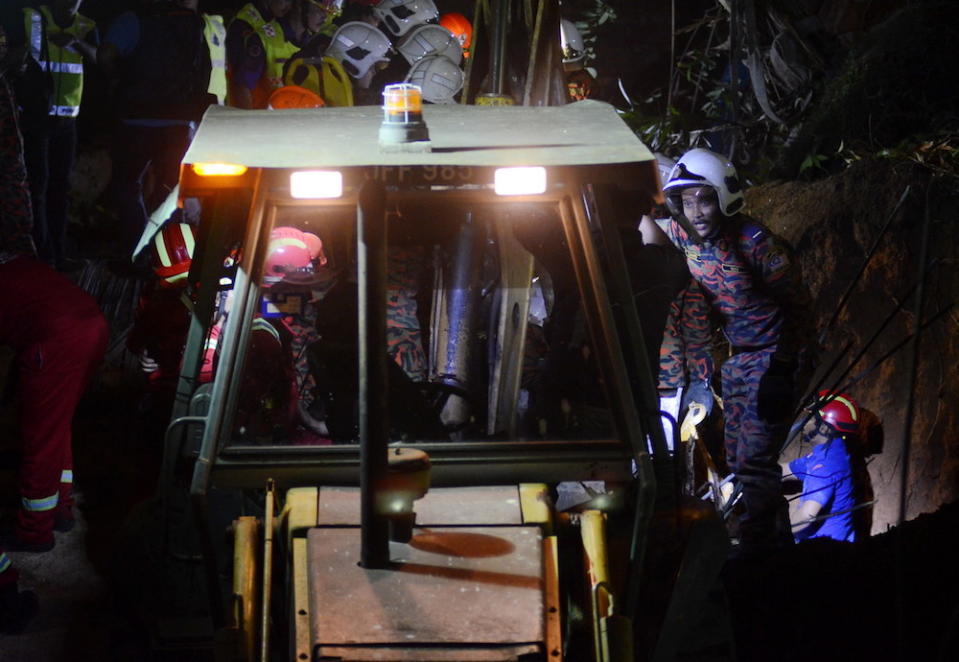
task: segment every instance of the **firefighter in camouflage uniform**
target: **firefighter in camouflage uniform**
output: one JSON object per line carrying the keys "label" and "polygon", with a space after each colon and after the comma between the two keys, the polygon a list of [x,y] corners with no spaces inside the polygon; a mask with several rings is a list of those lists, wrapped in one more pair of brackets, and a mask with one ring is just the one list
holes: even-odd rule
{"label": "firefighter in camouflage uniform", "polygon": [[664,189],[673,218],[661,223],[671,242],[684,252],[692,280],[672,309],[673,318],[666,328],[661,356],[661,377],[678,385],[684,372],[689,379],[684,404],[698,402],[708,408],[713,397],[710,386],[712,375],[711,342],[712,320],[717,318],[730,345],[730,357],[722,364],[721,375],[726,461],[742,486],[744,511],[740,521],[740,549],[745,552],[759,551],[791,543],[787,506],[781,494],[781,471],[777,460],[802,379],[809,357],[803,341],[811,337],[809,301],[788,245],[763,225],[739,213],[745,199],[735,167],[724,157],[704,149],[694,149],[683,156],[674,167]]}

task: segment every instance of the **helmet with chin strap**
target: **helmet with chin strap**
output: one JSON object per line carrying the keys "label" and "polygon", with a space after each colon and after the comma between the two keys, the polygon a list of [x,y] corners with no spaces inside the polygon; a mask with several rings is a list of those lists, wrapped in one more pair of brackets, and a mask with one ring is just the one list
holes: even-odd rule
{"label": "helmet with chin strap", "polygon": [[727,217],[735,215],[744,205],[743,189],[736,169],[728,159],[721,155],[703,148],[696,148],[683,155],[671,170],[668,180],[663,187],[670,210],[675,214],[682,211],[680,196],[682,189],[703,186],[712,187],[716,192],[721,212]]}
{"label": "helmet with chin strap", "polygon": [[830,391],[824,390],[818,393],[817,401],[813,406],[813,410],[817,418],[828,425],[832,430],[841,435],[855,435],[859,433],[861,416],[858,404],[849,396],[843,393],[830,393]]}

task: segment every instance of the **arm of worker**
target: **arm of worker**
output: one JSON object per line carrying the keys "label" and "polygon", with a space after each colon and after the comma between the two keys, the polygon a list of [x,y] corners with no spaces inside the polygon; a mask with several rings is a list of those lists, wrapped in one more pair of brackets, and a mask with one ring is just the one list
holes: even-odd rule
{"label": "arm of worker", "polygon": [[98,40],[96,30],[92,30],[84,39],[78,39],[72,34],[65,32],[54,33],[50,37],[50,41],[61,48],[70,48],[79,53],[82,57],[90,62],[95,64],[97,60]]}
{"label": "arm of worker", "polygon": [[709,386],[713,375],[714,365],[712,350],[712,340],[711,309],[701,285],[692,277],[682,294],[681,322],[680,327],[686,351],[685,358],[686,370],[690,385],[703,382]]}
{"label": "arm of worker", "polygon": [[642,239],[644,245],[668,245],[671,243],[669,238],[662,228],[658,225],[653,217],[648,214],[644,214],[641,218],[639,224],[639,229]]}
{"label": "arm of worker", "polygon": [[[229,104],[235,107],[247,109],[254,108],[253,91],[257,86],[266,69],[266,58],[262,40],[256,33],[250,32],[242,37],[242,48],[232,52],[228,46],[228,61],[230,65]],[[228,43],[231,36],[228,32]]]}
{"label": "arm of worker", "polygon": [[810,527],[814,520],[819,514],[823,506],[818,501],[811,499],[801,501],[799,507],[793,516],[791,522],[792,531],[794,535],[800,534]]}
{"label": "arm of worker", "polygon": [[774,359],[795,362],[800,350],[815,338],[815,330],[812,325],[811,300],[807,289],[803,281],[799,264],[795,261],[792,249],[786,241],[768,232],[754,244],[753,263],[760,266],[764,287],[781,305],[784,316],[782,335]]}

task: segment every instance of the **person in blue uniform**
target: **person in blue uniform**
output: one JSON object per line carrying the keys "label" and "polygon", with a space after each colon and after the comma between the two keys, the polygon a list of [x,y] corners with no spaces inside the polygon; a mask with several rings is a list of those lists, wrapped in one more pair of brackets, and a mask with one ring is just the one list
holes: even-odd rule
{"label": "person in blue uniform", "polygon": [[859,434],[861,417],[859,405],[850,397],[842,392],[830,395],[828,391],[821,391],[802,430],[802,439],[813,446],[811,452],[783,465],[785,475],[791,474],[803,482],[798,507],[791,516],[792,528],[796,541],[820,537],[849,542],[855,542],[853,511],[855,504],[855,489],[852,465],[846,439]]}

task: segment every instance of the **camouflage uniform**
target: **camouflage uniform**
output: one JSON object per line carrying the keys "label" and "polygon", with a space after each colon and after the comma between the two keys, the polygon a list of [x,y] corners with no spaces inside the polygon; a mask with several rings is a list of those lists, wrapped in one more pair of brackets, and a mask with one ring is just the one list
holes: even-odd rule
{"label": "camouflage uniform", "polygon": [[388,270],[387,325],[386,332],[388,352],[399,367],[415,382],[427,381],[427,363],[418,316],[417,297],[425,263],[425,250],[415,247],[391,246],[388,250]]}
{"label": "camouflage uniform", "polygon": [[766,542],[769,536],[781,533],[774,529],[775,518],[787,514],[781,492],[781,472],[776,459],[786,432],[786,421],[765,422],[757,415],[757,397],[760,381],[774,359],[795,363],[799,358],[804,340],[813,336],[809,300],[787,244],[759,223],[740,214],[725,220],[719,235],[700,244],[693,241],[676,221],[669,221],[664,228],[674,244],[684,252],[694,282],[676,300],[665,332],[661,358],[661,388],[674,388],[682,384],[682,372],[687,371],[691,381],[711,378],[712,362],[708,351],[711,313],[718,317],[732,353],[721,369],[726,461],[743,486],[743,499],[746,511],[740,523],[743,542]]}

